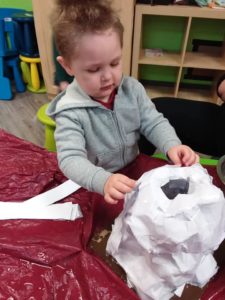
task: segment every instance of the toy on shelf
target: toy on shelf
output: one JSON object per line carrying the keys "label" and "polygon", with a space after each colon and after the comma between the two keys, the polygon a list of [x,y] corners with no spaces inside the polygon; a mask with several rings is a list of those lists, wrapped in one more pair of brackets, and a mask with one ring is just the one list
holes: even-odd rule
{"label": "toy on shelf", "polygon": [[211,8],[225,8],[225,1],[223,0],[195,0],[196,3],[200,6],[207,6]]}

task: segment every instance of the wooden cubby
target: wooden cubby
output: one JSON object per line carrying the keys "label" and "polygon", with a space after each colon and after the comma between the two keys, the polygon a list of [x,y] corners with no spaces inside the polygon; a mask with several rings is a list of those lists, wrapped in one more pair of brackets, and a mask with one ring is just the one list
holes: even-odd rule
{"label": "wooden cubby", "polygon": [[[205,7],[174,5],[158,5],[154,6],[141,4],[136,4],[135,9],[134,34],[133,41],[132,68],[131,75],[141,81],[141,68],[149,68],[149,73],[158,67],[161,73],[171,70],[173,74],[175,71],[175,79],[173,83],[165,85],[150,84],[150,97],[163,96],[180,97],[185,98],[185,91],[190,99],[190,93],[193,99],[206,101],[217,102],[216,86],[216,82],[219,76],[225,72],[225,48],[224,44],[225,28],[225,9],[213,9]],[[165,30],[164,36],[169,35],[167,38],[175,39],[175,33],[173,37],[173,31],[178,32],[181,41],[178,49],[171,49],[170,47],[164,46],[162,50],[162,56],[155,56],[149,57],[145,56],[144,49],[143,32],[145,23],[144,21],[148,20],[148,26],[150,33],[148,31],[148,42],[151,46],[151,38],[154,39],[154,31],[150,31],[155,29],[151,27],[151,19],[156,21],[156,18],[164,18],[168,24],[164,29]],[[199,39],[206,39],[208,32],[204,27],[210,27],[210,22],[217,22],[220,29],[220,36],[223,35],[221,46],[217,48],[218,54],[205,50],[194,52],[190,48],[191,39],[195,36]],[[213,79],[210,87],[210,91],[198,89],[198,85],[187,92],[181,83],[185,70],[191,68],[201,70],[207,74],[211,71]],[[163,38],[157,43],[152,43],[154,47],[162,48]],[[210,32],[217,38],[218,32]],[[195,25],[200,22],[201,27]],[[145,89],[149,90],[147,84]]]}

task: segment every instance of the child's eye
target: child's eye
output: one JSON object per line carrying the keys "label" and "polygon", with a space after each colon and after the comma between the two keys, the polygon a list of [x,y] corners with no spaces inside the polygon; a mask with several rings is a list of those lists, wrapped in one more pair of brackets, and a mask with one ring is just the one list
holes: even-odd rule
{"label": "child's eye", "polygon": [[96,69],[88,69],[87,72],[91,73],[95,73],[99,71],[99,68],[94,68]]}
{"label": "child's eye", "polygon": [[117,61],[110,64],[112,65],[110,66],[115,67],[119,65],[119,61]]}

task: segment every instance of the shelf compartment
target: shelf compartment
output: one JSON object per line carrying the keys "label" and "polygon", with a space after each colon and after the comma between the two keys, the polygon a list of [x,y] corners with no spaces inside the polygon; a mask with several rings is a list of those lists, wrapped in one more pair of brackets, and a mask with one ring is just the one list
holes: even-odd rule
{"label": "shelf compartment", "polygon": [[186,17],[157,16],[143,15],[142,20],[142,29],[141,48],[158,48],[168,52],[182,52],[183,39],[187,28],[188,18]]}
{"label": "shelf compartment", "polygon": [[184,88],[180,87],[177,96],[177,98],[179,98],[191,100],[207,102],[215,103],[217,99],[216,100],[213,96],[213,92],[211,90],[207,90],[195,88]]}
{"label": "shelf compartment", "polygon": [[167,16],[171,16],[175,17],[179,16],[184,17],[202,18],[209,19],[220,19],[224,20],[224,10],[222,9],[213,9],[206,7],[191,6],[181,5],[154,5],[154,6],[146,4],[137,4],[136,6],[136,10],[138,10],[140,14],[145,15]]}
{"label": "shelf compartment", "polygon": [[152,84],[146,84],[145,87],[147,93],[150,99],[156,98],[159,97],[174,97],[174,88],[176,87],[170,86],[159,86]]}
{"label": "shelf compartment", "polygon": [[225,70],[225,58],[221,56],[219,56],[215,54],[211,54],[200,52],[187,52],[185,55],[184,61],[183,63],[183,67],[188,67],[205,69],[220,70]]}
{"label": "shelf compartment", "polygon": [[139,79],[144,82],[152,82],[159,83],[159,84],[163,83],[171,85],[176,83],[179,70],[179,68],[177,67],[172,67],[157,65],[150,65],[144,64],[146,65],[140,65],[139,70]]}
{"label": "shelf compartment", "polygon": [[164,51],[162,56],[154,56],[150,57],[146,56],[145,55],[143,48],[140,52],[140,55],[138,63],[141,64],[153,65],[172,66],[177,67],[181,65],[181,54],[179,53],[165,52]]}
{"label": "shelf compartment", "polygon": [[[217,19],[219,20],[212,19],[208,19],[196,18],[192,19],[190,30],[188,38],[187,51],[192,51],[193,47],[202,48],[202,47],[206,48],[209,47],[209,51],[218,51],[215,49],[220,47],[214,47],[214,50],[212,47],[214,42],[223,42],[225,37],[225,9],[224,11],[224,19]],[[199,40],[198,45],[193,43],[194,40]],[[201,39],[203,43],[201,46]]]}
{"label": "shelf compartment", "polygon": [[[177,96],[177,98],[188,99],[186,100],[205,101],[213,103],[217,102],[214,100],[213,95],[212,91],[208,90],[201,89],[195,88],[186,88],[180,87]],[[159,97],[170,97],[174,98],[174,88],[172,85],[171,87],[167,86],[159,86],[152,84],[145,84],[145,88],[147,93],[150,98],[151,99]]]}

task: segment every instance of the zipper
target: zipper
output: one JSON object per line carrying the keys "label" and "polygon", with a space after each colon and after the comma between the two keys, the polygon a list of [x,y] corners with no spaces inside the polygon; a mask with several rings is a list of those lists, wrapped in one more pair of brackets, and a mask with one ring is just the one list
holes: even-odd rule
{"label": "zipper", "polygon": [[120,126],[119,125],[119,124],[116,113],[113,111],[111,111],[113,121],[114,121],[115,126],[117,129],[118,136],[119,140],[119,142],[121,149],[121,158],[124,166],[126,164],[125,157],[125,149],[124,145],[125,145],[123,138],[123,137]]}

